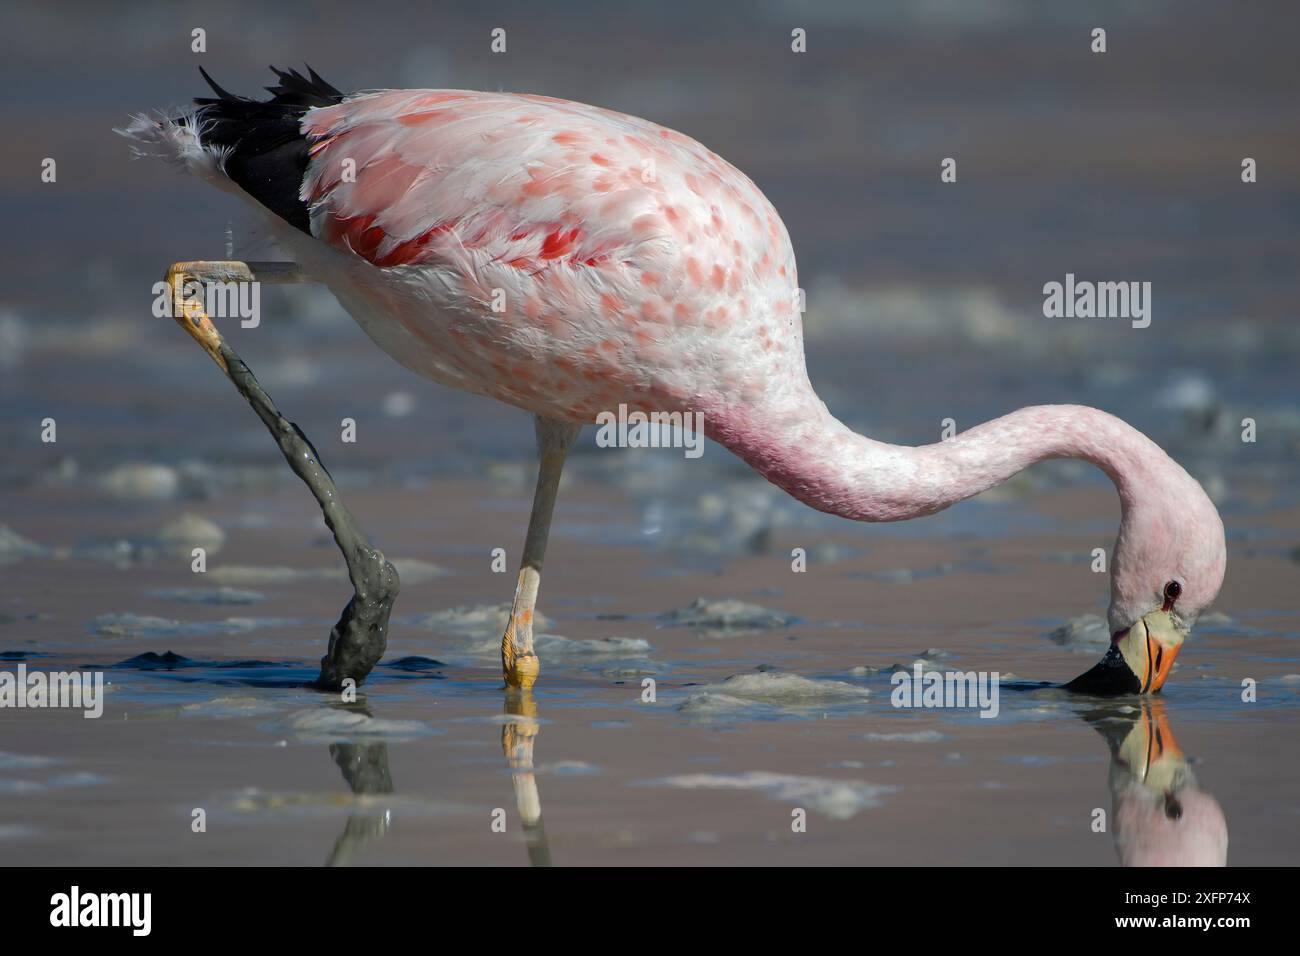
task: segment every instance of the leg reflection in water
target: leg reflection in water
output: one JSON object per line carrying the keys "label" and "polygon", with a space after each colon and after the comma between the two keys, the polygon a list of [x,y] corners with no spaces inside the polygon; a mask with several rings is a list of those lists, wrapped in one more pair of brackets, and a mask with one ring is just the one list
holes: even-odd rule
{"label": "leg reflection in water", "polygon": [[503,752],[511,771],[516,800],[523,827],[530,863],[534,866],[551,866],[550,851],[543,823],[539,792],[534,772],[534,744],[539,731],[537,708],[531,689],[507,687],[505,694],[506,713],[512,718],[503,726],[501,739]]}
{"label": "leg reflection in water", "polygon": [[[387,742],[371,743],[332,743],[329,748],[330,755],[341,771],[352,792],[357,795],[392,794],[393,786],[389,766]],[[391,810],[386,807],[373,813],[349,815],[343,832],[338,839],[326,862],[326,866],[345,866],[353,863],[368,844],[383,837],[391,827]]]}
{"label": "leg reflection in water", "polygon": [[[530,862],[534,866],[551,866],[550,853],[542,818],[539,792],[534,772],[534,745],[539,729],[536,703],[531,690],[508,688],[505,695],[505,709],[510,718],[503,727],[501,738],[503,752],[510,769]],[[354,795],[363,796],[392,794],[394,790],[390,769],[387,743],[336,742],[330,745],[329,753]],[[373,812],[360,812],[349,815],[345,826],[326,862],[326,866],[346,866],[356,862],[365,848],[386,835],[392,824],[390,808],[378,802]]]}
{"label": "leg reflection in water", "polygon": [[1082,715],[1107,741],[1111,754],[1109,785],[1112,798],[1112,830],[1121,866],[1226,866],[1228,838],[1226,820],[1218,801],[1200,788],[1188,761],[1172,735],[1163,699],[1142,697],[1139,710],[1122,712],[1111,707],[1095,709]]}

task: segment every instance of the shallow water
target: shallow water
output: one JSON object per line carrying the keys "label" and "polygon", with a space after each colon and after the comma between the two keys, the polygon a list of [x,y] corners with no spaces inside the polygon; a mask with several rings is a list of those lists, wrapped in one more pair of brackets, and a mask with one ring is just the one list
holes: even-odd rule
{"label": "shallow water", "polygon": [[[1091,533],[1026,535],[980,543],[994,568],[964,566],[971,542],[960,533],[883,540],[850,524],[828,538],[844,555],[794,575],[787,554],[810,540],[805,528],[774,529],[767,552],[724,554],[715,573],[682,575],[659,544],[625,546],[601,540],[601,521],[617,528],[646,501],[593,480],[579,468],[563,493],[583,511],[571,532],[561,507],[543,591],[542,682],[525,698],[503,692],[496,657],[510,577],[490,572],[490,546],[512,546],[528,503],[441,478],[417,489],[349,488],[349,502],[393,553],[421,553],[447,571],[403,587],[387,655],[353,704],[305,688],[348,586],[334,575],[265,573],[239,585],[257,592],[254,617],[195,583],[187,561],[156,557],[123,569],[76,557],[26,556],[9,563],[0,668],[102,668],[109,683],[103,718],[91,721],[72,711],[6,711],[0,753],[0,861],[59,863],[1044,863],[1110,865],[1122,859],[1115,831],[1092,832],[1095,810],[1129,820],[1141,802],[1120,787],[1106,728],[1126,734],[1150,719],[1186,758],[1188,822],[1222,814],[1230,863],[1285,863],[1295,859],[1300,790],[1294,778],[1300,696],[1294,561],[1282,554],[1235,545],[1220,613],[1194,634],[1159,702],[1087,700],[1050,688],[1093,664],[1098,651],[1085,619],[1067,640],[1052,632],[1104,605],[1104,577],[1048,555],[1087,552]],[[258,506],[275,519],[239,527],[249,503],[241,492],[220,493],[200,506],[228,535],[209,567],[328,567],[333,554],[313,547],[311,500],[290,485],[258,492]],[[895,709],[889,674],[916,662],[1004,673],[996,720],[969,710]],[[1082,528],[1114,510],[1107,491],[1088,487],[1042,493],[1008,506]],[[945,575],[887,576],[885,568],[928,568],[949,562]],[[1258,702],[1241,703],[1242,677],[1259,681]],[[203,809],[207,832],[190,832],[194,810]],[[82,502],[87,514],[114,515],[107,504]],[[806,813],[806,832],[791,831],[794,811]],[[643,700],[644,678],[655,680],[655,701]]]}

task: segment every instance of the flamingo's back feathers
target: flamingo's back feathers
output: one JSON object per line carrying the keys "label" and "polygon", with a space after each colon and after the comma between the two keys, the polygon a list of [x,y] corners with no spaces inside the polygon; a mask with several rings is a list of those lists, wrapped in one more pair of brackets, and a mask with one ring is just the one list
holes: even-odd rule
{"label": "flamingo's back feathers", "polygon": [[[583,419],[622,400],[652,408],[702,407],[704,392],[755,397],[774,388],[806,386],[794,259],[788,234],[773,206],[747,176],[694,139],[646,120],[588,105],[538,95],[454,90],[388,90],[361,94],[303,115],[312,155],[300,197],[310,204],[312,235],[381,269],[373,284],[419,284],[409,311],[386,306],[417,336],[437,334],[436,352],[474,370],[471,377],[500,399],[560,418]],[[429,302],[443,305],[449,318],[430,321]]]}
{"label": "flamingo's back feathers", "polygon": [[696,264],[710,283],[716,266],[733,295],[756,272],[775,273],[794,264],[761,254],[789,240],[773,208],[744,174],[691,138],[634,116],[539,95],[451,90],[390,90],[355,96],[339,105],[306,113],[302,125],[312,142],[312,161],[300,195],[312,205],[313,233],[333,243],[347,240],[358,254],[382,266],[436,261],[439,247],[490,248],[494,259],[534,271],[560,263],[592,267],[634,260],[658,246],[680,248],[714,239],[721,248]]}

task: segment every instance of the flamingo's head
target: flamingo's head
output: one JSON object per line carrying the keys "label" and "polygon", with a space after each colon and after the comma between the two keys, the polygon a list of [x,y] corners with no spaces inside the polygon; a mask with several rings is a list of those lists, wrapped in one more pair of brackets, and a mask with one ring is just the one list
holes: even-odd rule
{"label": "flamingo's head", "polygon": [[1227,564],[1224,528],[1216,508],[1198,482],[1172,460],[1160,454],[1160,459],[1144,462],[1120,486],[1123,516],[1111,563],[1111,598],[1107,617],[1113,644],[1101,662],[1066,686],[1075,691],[1101,695],[1157,693],[1166,681],[1176,657],[1198,616],[1216,600]]}

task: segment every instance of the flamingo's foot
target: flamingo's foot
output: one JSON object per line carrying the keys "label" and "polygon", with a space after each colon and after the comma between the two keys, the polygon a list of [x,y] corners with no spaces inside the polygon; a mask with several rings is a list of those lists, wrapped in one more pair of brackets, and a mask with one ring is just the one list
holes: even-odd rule
{"label": "flamingo's foot", "polygon": [[512,611],[501,645],[503,675],[506,685],[513,688],[528,689],[535,684],[540,672],[540,662],[533,649],[532,632],[532,611],[516,613]]}
{"label": "flamingo's foot", "polygon": [[529,689],[533,687],[540,673],[540,664],[535,654],[531,653],[515,659],[514,663],[506,663],[504,670],[504,680],[509,687],[523,689]]}

